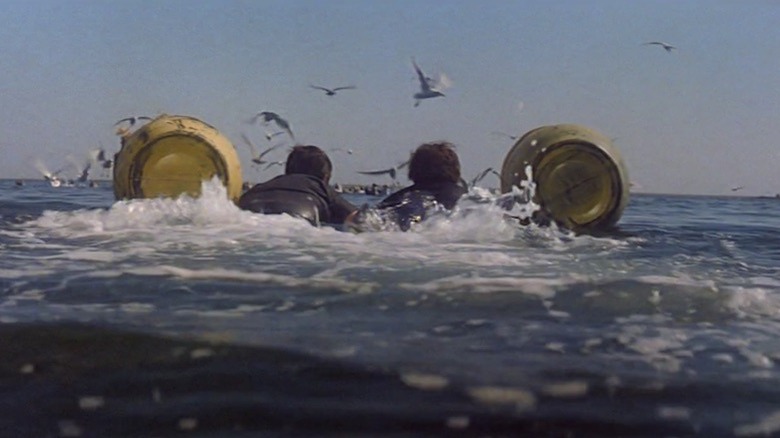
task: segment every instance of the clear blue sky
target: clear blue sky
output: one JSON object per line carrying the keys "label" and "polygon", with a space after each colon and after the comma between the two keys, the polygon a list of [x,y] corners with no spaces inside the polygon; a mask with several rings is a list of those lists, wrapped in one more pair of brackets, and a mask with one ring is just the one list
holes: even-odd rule
{"label": "clear blue sky", "polygon": [[[632,180],[645,192],[730,195],[732,186],[745,186],[738,194],[766,195],[780,192],[780,147],[776,141],[780,99],[780,2],[769,0],[722,1],[712,0],[627,1],[623,0],[338,1],[124,0],[99,1],[51,0],[0,1],[0,178],[39,177],[31,163],[38,158],[53,168],[66,164],[68,154],[81,160],[89,150],[102,145],[112,153],[119,149],[112,124],[129,115],[187,114],[216,126],[237,145],[246,180],[257,181],[275,175],[250,168],[249,153],[239,140],[242,131],[263,145],[262,129],[243,122],[260,110],[275,111],[289,120],[299,141],[328,148],[353,148],[355,155],[333,154],[336,182],[371,182],[355,170],[383,168],[403,160],[421,142],[445,139],[457,144],[466,180],[488,166],[499,168],[512,143],[492,131],[520,134],[538,126],[559,123],[583,123],[613,138],[624,157]],[[445,98],[426,100],[414,109],[412,95],[418,87],[410,62],[412,55],[430,76],[443,71],[454,81]],[[308,86],[358,86],[330,98]],[[642,42],[664,40],[680,48],[670,53]]]}

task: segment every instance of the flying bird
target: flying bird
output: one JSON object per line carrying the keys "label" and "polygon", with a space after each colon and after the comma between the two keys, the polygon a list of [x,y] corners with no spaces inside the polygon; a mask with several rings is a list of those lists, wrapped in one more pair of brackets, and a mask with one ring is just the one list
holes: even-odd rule
{"label": "flying bird", "polygon": [[90,152],[91,157],[94,161],[101,162],[106,161],[106,154],[104,148],[101,147]]}
{"label": "flying bird", "polygon": [[268,148],[261,152],[258,152],[258,148],[254,144],[246,135],[242,133],[241,136],[244,142],[248,147],[252,155],[251,161],[256,164],[259,165],[267,163],[268,162],[262,159],[265,155],[281,146],[281,144],[274,145]]}
{"label": "flying bird", "polygon": [[512,135],[499,131],[492,131],[493,134],[503,136],[508,138],[511,140],[516,140],[520,137],[517,135]]}
{"label": "flying bird", "polygon": [[84,168],[82,169],[80,174],[76,180],[77,182],[84,183],[88,181],[89,176],[89,172],[92,164],[91,162],[87,162]]}
{"label": "flying bird", "polygon": [[657,45],[663,47],[667,52],[671,52],[673,49],[677,49],[676,47],[664,42],[658,41],[651,41],[653,42],[649,42],[642,44],[645,45]]}
{"label": "flying bird", "polygon": [[125,122],[129,122],[129,127],[131,127],[141,120],[152,120],[152,118],[151,117],[143,116],[130,116],[132,117],[128,117],[121,119],[114,124],[114,126],[117,126]]}
{"label": "flying bird", "polygon": [[407,166],[410,160],[406,160],[398,165],[387,169],[368,171],[357,171],[357,173],[368,175],[379,175],[388,174],[394,181],[397,175],[397,171]]}
{"label": "flying bird", "polygon": [[266,132],[265,135],[266,140],[270,142],[273,138],[279,135],[285,134],[287,132],[283,131],[279,131],[275,132]]}
{"label": "flying bird", "polygon": [[95,149],[91,150],[88,154],[88,161],[90,165],[95,164],[99,168],[104,169],[110,169],[113,165],[113,160],[106,157],[105,149],[102,147]]}
{"label": "flying bird", "polygon": [[379,175],[388,174],[394,181],[396,178],[397,172],[397,168],[393,167],[388,169],[369,171],[357,171],[357,173],[367,175]]}
{"label": "flying bird", "polygon": [[501,176],[499,172],[496,171],[491,167],[485,169],[473,179],[471,181],[468,185],[470,187],[474,187],[479,182],[486,176],[491,173],[495,175],[501,180]]}
{"label": "flying bird", "polygon": [[313,85],[310,85],[311,88],[320,90],[324,91],[327,96],[334,96],[337,92],[341,90],[356,89],[356,87],[351,85],[350,86],[346,86],[338,87],[330,89],[325,87]]}
{"label": "flying bird", "polygon": [[330,151],[335,152],[343,152],[349,155],[353,155],[355,153],[353,149],[349,148],[345,149],[346,148],[341,148],[337,147],[335,148],[331,148]]}
{"label": "flying bird", "polygon": [[734,192],[744,189],[744,186],[735,186],[737,187],[733,187],[732,186],[731,191]]}
{"label": "flying bird", "polygon": [[100,167],[105,168],[110,168],[112,160],[108,158],[105,150],[102,146],[98,148],[91,150],[88,154],[88,159],[91,163],[95,163],[100,165]]}
{"label": "flying bird", "polygon": [[420,91],[419,91],[413,95],[415,102],[414,106],[417,107],[422,99],[441,97],[445,96],[442,91],[452,85],[451,82],[444,74],[440,74],[439,81],[425,75],[416,63],[413,57],[412,59],[412,63],[420,83]]}
{"label": "flying bird", "polygon": [[268,163],[264,169],[265,170],[267,170],[275,165],[284,166],[286,165],[286,161],[282,160],[278,161],[273,161]]}
{"label": "flying bird", "polygon": [[290,138],[294,140],[294,136],[290,126],[289,122],[281,117],[276,113],[267,111],[263,111],[256,114],[248,123],[252,124],[257,122],[258,120],[262,119],[264,123],[275,122],[277,126],[287,132]]}
{"label": "flying bird", "polygon": [[90,171],[94,166],[99,164],[105,169],[103,162],[105,161],[105,152],[103,148],[98,148],[89,151],[87,154],[86,159],[82,164],[74,157],[70,155],[66,157],[72,164],[79,176],[75,180],[76,183],[85,183],[89,181]]}

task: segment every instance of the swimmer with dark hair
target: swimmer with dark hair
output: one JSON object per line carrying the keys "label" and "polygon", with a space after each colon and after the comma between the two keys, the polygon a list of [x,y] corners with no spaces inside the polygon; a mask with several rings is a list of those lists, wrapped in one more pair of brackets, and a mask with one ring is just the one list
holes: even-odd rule
{"label": "swimmer with dark hair", "polygon": [[357,208],[346,200],[329,185],[333,167],[328,155],[317,146],[307,145],[296,145],[287,157],[284,174],[262,183],[257,184],[245,192],[238,201],[238,208],[264,214],[286,214],[305,219],[315,226],[326,224],[340,225],[348,221],[357,212]]}
{"label": "swimmer with dark hair", "polygon": [[[414,183],[390,195],[373,207],[373,211],[405,232],[414,224],[423,221],[432,209],[452,210],[456,205],[459,199],[468,191],[461,177],[459,158],[451,143],[442,141],[422,144],[413,152],[409,164],[408,177]],[[367,211],[363,210],[355,219],[356,227],[360,229],[360,222],[366,220]]]}

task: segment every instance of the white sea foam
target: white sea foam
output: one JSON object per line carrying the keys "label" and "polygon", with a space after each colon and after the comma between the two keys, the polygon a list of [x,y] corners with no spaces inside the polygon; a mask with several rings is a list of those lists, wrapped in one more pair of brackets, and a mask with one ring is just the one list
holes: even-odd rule
{"label": "white sea foam", "polygon": [[691,416],[691,409],[687,407],[683,406],[659,406],[656,411],[657,416],[662,419],[667,420],[673,420],[682,421],[689,420]]}
{"label": "white sea foam", "polygon": [[[195,199],[185,196],[175,199],[142,199],[119,201],[107,209],[81,210],[70,212],[46,211],[42,216],[26,225],[24,230],[26,242],[19,245],[46,245],[49,249],[62,251],[55,258],[87,262],[91,261],[116,264],[129,259],[138,260],[153,258],[165,253],[188,252],[195,257],[219,257],[221,251],[246,252],[248,256],[257,251],[273,251],[276,257],[304,264],[326,260],[351,262],[358,266],[391,266],[395,263],[421,263],[444,266],[456,265],[476,267],[502,266],[514,268],[553,263],[556,256],[549,251],[562,252],[584,248],[595,248],[601,251],[619,250],[626,243],[618,240],[578,236],[553,228],[519,227],[515,222],[504,220],[504,211],[491,202],[464,200],[453,214],[434,216],[407,232],[386,232],[355,234],[340,232],[330,227],[314,228],[302,220],[283,215],[260,215],[240,210],[227,198],[224,187],[215,182],[204,183],[201,197]],[[83,238],[100,245],[100,249],[90,249]]]}
{"label": "white sea foam", "polygon": [[735,436],[743,437],[752,436],[769,436],[778,431],[780,431],[780,411],[775,411],[756,422],[744,424],[738,426],[734,428],[734,432]]}
{"label": "white sea foam", "polygon": [[[239,210],[226,196],[224,186],[211,182],[204,183],[202,196],[195,198],[184,196],[174,199],[162,198],[125,200],[116,202],[108,209],[80,210],[69,212],[45,211],[41,217],[30,222],[30,229],[24,232],[26,238],[34,238],[42,233],[62,237],[84,237],[118,233],[141,232],[159,234],[160,228],[172,228],[184,226],[187,232],[206,233],[210,230],[222,233],[235,232],[240,237],[256,236],[263,238],[278,232],[282,234],[298,234],[303,230],[317,231],[300,237],[310,238],[321,234],[345,237],[349,233],[334,233],[331,228],[314,229],[305,226],[305,221],[293,219],[287,216],[263,216]],[[463,207],[451,215],[434,217],[417,227],[417,231],[424,231],[429,242],[450,242],[457,241],[480,242],[504,242],[515,237],[518,227],[514,224],[503,219],[503,210],[492,204],[478,204],[465,201]],[[397,233],[412,237],[419,233]]]}
{"label": "white sea foam", "polygon": [[23,269],[0,269],[0,277],[7,280],[23,278],[27,277],[31,273],[27,270]]}
{"label": "white sea foam", "polygon": [[569,381],[557,382],[546,385],[542,388],[541,392],[549,396],[557,398],[574,398],[586,396],[590,387],[587,381],[577,380]]}
{"label": "white sea foam", "polygon": [[90,248],[71,249],[65,254],[63,256],[64,258],[75,261],[92,261],[105,262],[109,263],[116,260],[115,254],[111,252],[98,250]]}
{"label": "white sea foam", "polygon": [[684,361],[681,357],[692,356],[687,346],[688,336],[684,330],[663,327],[656,324],[649,326],[645,324],[635,324],[640,321],[648,321],[648,318],[627,318],[625,322],[632,321],[633,323],[620,325],[620,332],[615,339],[629,350],[638,354],[636,358],[645,362],[660,371],[674,373],[681,371]]}
{"label": "white sea foam", "polygon": [[[609,285],[623,280],[660,286],[652,311],[669,312],[673,302],[666,292],[687,293],[686,287],[717,295],[723,283],[715,279],[691,274],[682,268],[666,272],[648,268],[648,275],[637,275],[636,262],[628,264],[621,255],[636,248],[643,240],[579,236],[558,228],[522,227],[504,218],[505,213],[484,193],[476,192],[482,199],[465,200],[452,215],[435,216],[405,232],[394,231],[354,234],[327,227],[315,228],[304,221],[284,215],[259,215],[237,209],[219,184],[206,183],[200,198],[144,199],[115,202],[110,208],[67,212],[49,212],[11,232],[16,249],[34,248],[36,255],[22,265],[0,271],[5,278],[24,279],[58,275],[61,270],[74,272],[58,283],[41,286],[48,293],[63,290],[75,281],[110,280],[129,275],[200,281],[217,281],[317,291],[334,290],[358,295],[388,288],[415,293],[472,293],[483,294],[511,292],[544,300],[549,316],[558,319],[575,319],[592,310],[566,306],[556,300],[557,293],[590,284],[590,300],[615,300]],[[662,337],[649,333],[632,338],[623,346],[652,363],[679,363],[686,349],[681,345],[663,345]],[[732,292],[729,307],[739,314],[760,315],[780,308],[773,300],[770,307],[765,305],[773,293],[756,288],[747,294]],[[125,307],[126,313],[149,313],[155,307]],[[643,306],[627,308],[646,312],[653,295],[642,295]],[[227,308],[225,316],[244,315],[253,310]],[[756,279],[757,284],[771,285],[772,278]],[[24,257],[25,251],[17,251],[16,257]]]}
{"label": "white sea foam", "polygon": [[637,276],[636,281],[650,284],[661,285],[686,286],[703,289],[708,289],[713,291],[717,291],[717,285],[715,281],[710,279],[695,279],[685,275],[673,276],[653,275]]}
{"label": "white sea foam", "polygon": [[536,396],[530,391],[524,388],[508,387],[486,386],[475,387],[467,388],[466,393],[479,403],[490,405],[514,405],[518,411],[526,411],[535,409],[537,402]]}
{"label": "white sea foam", "polygon": [[536,296],[542,299],[550,299],[554,297],[557,288],[566,286],[568,282],[563,279],[529,278],[503,277],[484,277],[473,275],[458,275],[450,277],[436,279],[423,284],[401,283],[397,286],[402,289],[424,292],[459,292],[463,291],[477,293],[516,292]]}
{"label": "white sea foam", "polygon": [[371,293],[378,285],[370,282],[356,282],[335,278],[302,278],[295,276],[273,274],[262,272],[245,272],[220,268],[200,270],[187,269],[174,266],[162,265],[161,266],[129,269],[124,272],[145,276],[172,276],[187,279],[202,279],[249,282],[266,284],[270,283],[293,288],[297,287],[311,289],[338,289],[346,292],[361,293]]}
{"label": "white sea foam", "polygon": [[755,287],[753,288],[738,286],[726,288],[729,295],[726,305],[740,317],[765,317],[780,318],[780,297],[777,292],[766,288]]}

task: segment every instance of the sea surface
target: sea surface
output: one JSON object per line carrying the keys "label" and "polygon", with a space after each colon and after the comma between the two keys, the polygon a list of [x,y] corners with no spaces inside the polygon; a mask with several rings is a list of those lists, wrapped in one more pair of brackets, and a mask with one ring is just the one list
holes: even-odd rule
{"label": "sea surface", "polygon": [[[633,194],[616,231],[594,237],[507,221],[492,202],[465,201],[450,217],[438,216],[405,232],[349,233],[284,216],[265,216],[237,210],[219,185],[207,183],[200,198],[115,201],[111,186],[53,188],[43,181],[27,181],[23,186],[0,180],[0,437],[200,436],[495,437],[605,437],[780,436],[780,199]],[[378,197],[347,195],[356,205],[376,203]],[[474,198],[489,199],[487,190],[473,189]]]}

